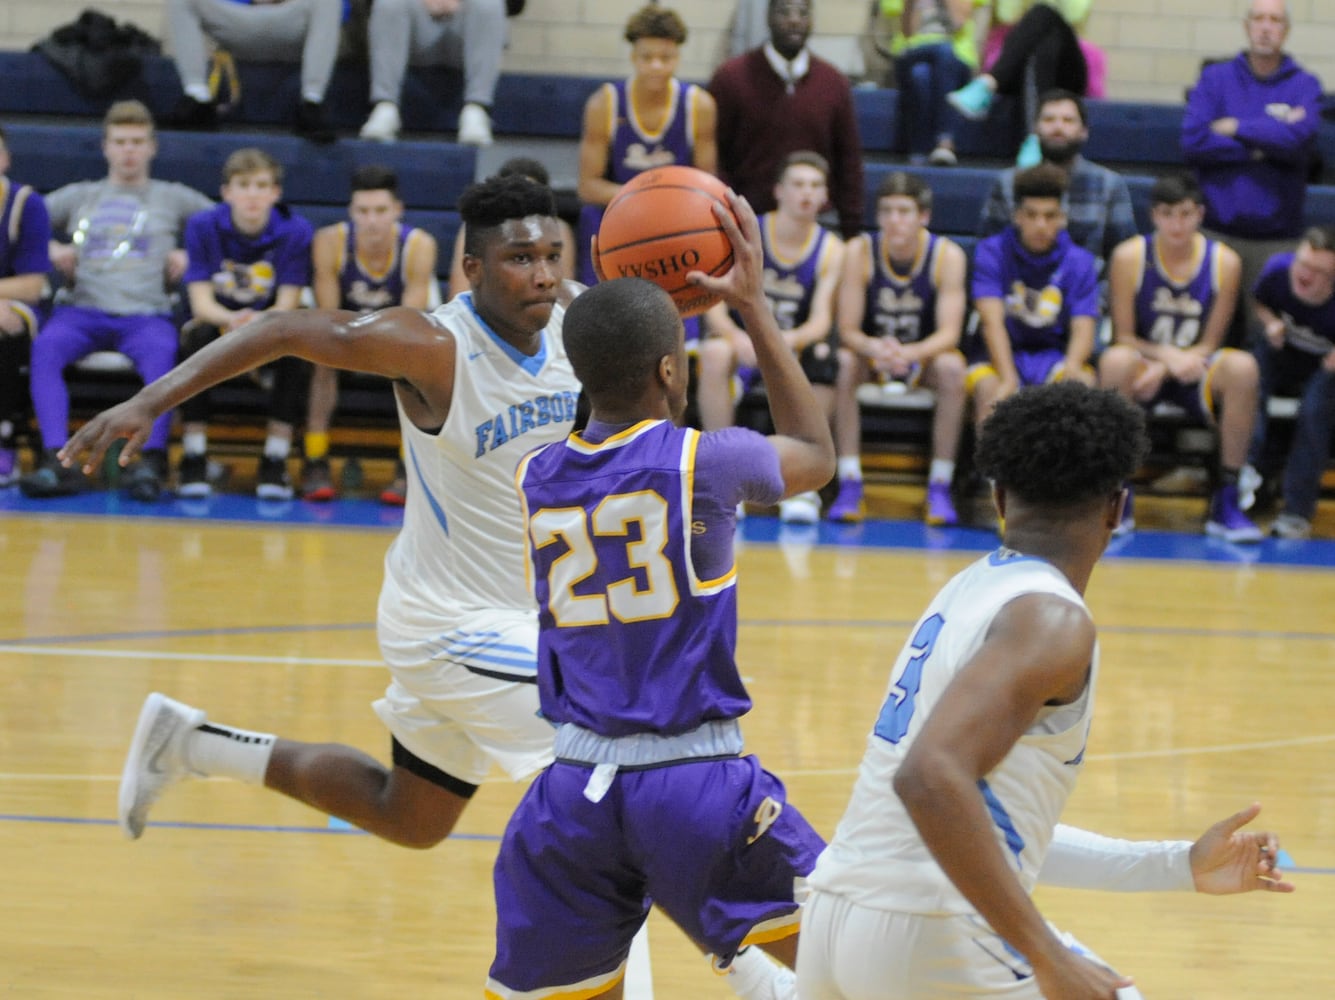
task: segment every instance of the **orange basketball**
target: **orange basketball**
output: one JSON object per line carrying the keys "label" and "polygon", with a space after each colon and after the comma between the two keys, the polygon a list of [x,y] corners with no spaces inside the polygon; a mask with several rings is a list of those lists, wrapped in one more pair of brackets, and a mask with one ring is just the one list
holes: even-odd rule
{"label": "orange basketball", "polygon": [[718,301],[718,297],[686,282],[686,273],[696,270],[721,277],[733,264],[733,248],[713,212],[715,203],[729,208],[725,185],[711,174],[688,166],[665,166],[646,170],[626,184],[607,206],[599,229],[594,265],[604,278],[639,277],[652,280],[670,294],[683,318],[698,315]]}

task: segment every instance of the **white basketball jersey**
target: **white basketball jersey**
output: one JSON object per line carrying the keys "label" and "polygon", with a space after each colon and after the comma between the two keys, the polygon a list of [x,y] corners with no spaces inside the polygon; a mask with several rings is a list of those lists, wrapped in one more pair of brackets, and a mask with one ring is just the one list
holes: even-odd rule
{"label": "white basketball jersey", "polygon": [[408,489],[402,530],[387,552],[379,609],[380,621],[402,635],[437,636],[459,617],[481,609],[537,612],[525,573],[527,552],[514,472],[522,455],[566,436],[572,428],[580,389],[562,344],[563,309],[557,305],[542,335],[542,348],[532,358],[522,354],[495,334],[474,310],[471,293],[462,294],[429,314],[430,320],[455,336],[456,354],[453,393],[448,418],[436,434],[415,427],[399,407]]}
{"label": "white basketball jersey", "polygon": [[[967,913],[973,909],[932,857],[893,787],[894,776],[916,735],[955,676],[981,646],[996,614],[1013,599],[1029,593],[1051,593],[1088,610],[1079,594],[1056,568],[1044,561],[1000,548],[954,577],[933,600],[896,661],[887,698],[869,740],[849,806],[809,880],[816,889],[849,897],[864,906],[915,913]],[[1032,891],[1058,819],[1079,772],[1090,723],[1098,657],[1096,645],[1087,688],[1073,704],[1045,708],[1024,735],[978,787],[992,820],[994,836],[1027,891]]]}

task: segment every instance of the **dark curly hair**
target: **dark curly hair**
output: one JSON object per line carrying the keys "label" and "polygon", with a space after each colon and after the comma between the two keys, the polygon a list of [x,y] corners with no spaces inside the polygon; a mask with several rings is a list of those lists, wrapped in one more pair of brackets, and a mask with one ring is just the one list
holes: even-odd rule
{"label": "dark curly hair", "polygon": [[478,257],[487,243],[496,236],[497,231],[504,222],[534,216],[556,216],[555,200],[551,189],[519,173],[502,177],[498,176],[468,186],[459,198],[459,211],[465,227],[464,253]]}
{"label": "dark curly hair", "polygon": [[603,282],[589,288],[573,300],[564,317],[563,339],[574,373],[594,404],[632,402],[639,397],[662,357],[675,352],[681,335],[681,321],[670,296],[658,286],[641,278],[624,278]]}
{"label": "dark curly hair", "polygon": [[981,474],[1028,503],[1058,509],[1080,507],[1093,500],[1113,495],[1140,466],[1149,448],[1143,411],[1111,390],[1094,390],[1072,380],[1054,384],[1024,388],[1000,403],[982,426],[976,449],[976,464]]}
{"label": "dark curly hair", "polygon": [[677,12],[652,3],[632,14],[626,25],[624,35],[626,41],[632,44],[642,38],[670,40],[680,45],[685,43],[688,34],[686,25]]}

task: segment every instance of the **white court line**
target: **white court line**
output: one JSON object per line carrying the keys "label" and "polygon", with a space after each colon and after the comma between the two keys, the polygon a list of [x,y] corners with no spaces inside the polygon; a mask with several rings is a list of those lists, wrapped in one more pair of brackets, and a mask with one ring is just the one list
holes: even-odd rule
{"label": "white court line", "polygon": [[295,665],[355,667],[362,668],[384,668],[385,664],[379,660],[225,654],[194,652],[174,652],[135,650],[105,650],[74,647],[0,645],[0,655],[10,654],[97,659],[117,659],[193,661]]}

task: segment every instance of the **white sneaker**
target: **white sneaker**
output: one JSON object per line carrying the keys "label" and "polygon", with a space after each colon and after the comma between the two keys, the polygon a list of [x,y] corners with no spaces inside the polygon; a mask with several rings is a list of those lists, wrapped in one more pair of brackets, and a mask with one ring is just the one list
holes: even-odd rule
{"label": "white sneaker", "polygon": [[398,107],[390,101],[382,101],[377,103],[359,133],[360,139],[388,143],[395,142],[401,129],[401,121]]}
{"label": "white sneaker", "polygon": [[168,787],[192,775],[184,756],[184,746],[187,735],[206,721],[206,713],[155,692],[149,695],[142,708],[123,770],[119,792],[119,824],[129,839],[137,839],[142,835],[149,809]]}
{"label": "white sneaker", "polygon": [[477,104],[469,103],[464,105],[460,113],[457,139],[460,144],[484,147],[493,145],[493,139],[490,116],[484,108]]}
{"label": "white sneaker", "polygon": [[1270,534],[1277,538],[1293,540],[1301,540],[1310,538],[1312,533],[1311,521],[1296,514],[1285,512],[1278,515],[1270,527]]}
{"label": "white sneaker", "polygon": [[821,506],[819,495],[813,491],[801,493],[780,502],[779,507],[779,515],[782,523],[791,524],[817,524],[820,518]]}

